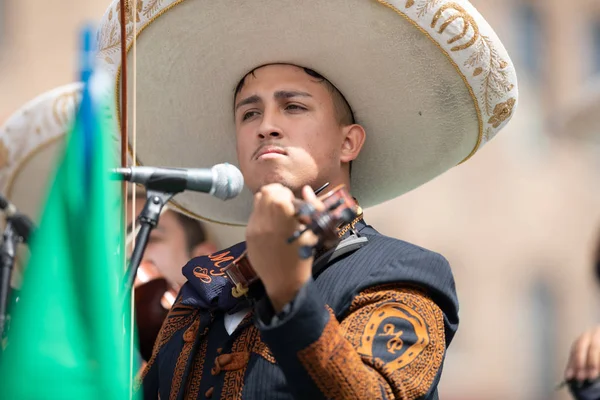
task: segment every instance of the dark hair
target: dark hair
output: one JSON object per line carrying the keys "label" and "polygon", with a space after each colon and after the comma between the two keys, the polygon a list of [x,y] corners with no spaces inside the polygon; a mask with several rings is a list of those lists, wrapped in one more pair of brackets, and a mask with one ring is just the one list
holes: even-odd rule
{"label": "dark hair", "polygon": [[[331,93],[337,120],[342,125],[350,125],[355,123],[355,120],[353,112],[348,102],[338,89],[328,80],[316,71],[308,68],[302,67],[305,72],[310,76],[318,80],[326,86]],[[262,67],[257,67],[244,76],[238,83],[235,89],[234,98],[237,96],[244,86],[246,77],[250,75],[255,76],[255,71]]]}
{"label": "dark hair", "polygon": [[184,232],[186,239],[188,252],[191,253],[196,246],[206,241],[207,239],[205,230],[203,224],[199,221],[189,217],[179,212],[173,211],[178,221]]}

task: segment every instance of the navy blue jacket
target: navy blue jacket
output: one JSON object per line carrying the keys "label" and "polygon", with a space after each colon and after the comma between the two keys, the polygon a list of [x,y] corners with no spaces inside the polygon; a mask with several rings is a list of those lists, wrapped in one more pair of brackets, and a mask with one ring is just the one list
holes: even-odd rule
{"label": "navy blue jacket", "polygon": [[[448,262],[438,254],[408,243],[381,235],[371,227],[362,224],[357,227],[359,234],[368,238],[367,245],[336,260],[306,284],[282,314],[275,316],[267,297],[259,301],[230,336],[224,328],[224,312],[194,306],[180,295],[161,330],[151,359],[143,375],[144,397],[150,399],[202,399],[209,398],[232,399],[437,399],[437,389],[447,348],[456,332],[458,324],[458,305],[453,276]],[[211,258],[222,260],[228,253],[226,249]],[[190,262],[206,263],[206,256]]]}

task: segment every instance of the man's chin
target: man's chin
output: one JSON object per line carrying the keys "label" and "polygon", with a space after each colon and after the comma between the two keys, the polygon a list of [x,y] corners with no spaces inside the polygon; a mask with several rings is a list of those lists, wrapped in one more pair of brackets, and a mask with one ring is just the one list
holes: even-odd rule
{"label": "man's chin", "polygon": [[248,185],[255,193],[263,186],[271,184],[278,183],[290,189],[297,195],[300,193],[303,186],[312,182],[311,178],[315,178],[309,173],[312,169],[305,166],[300,167],[288,164],[284,165],[278,163],[269,165],[263,164],[258,168],[254,168],[247,176],[252,178],[247,180]]}
{"label": "man's chin", "polygon": [[285,171],[269,171],[268,173],[264,173],[260,174],[260,178],[256,180],[257,184],[255,186],[257,192],[262,187],[271,184],[275,184],[277,183],[289,188],[295,192],[295,178]]}

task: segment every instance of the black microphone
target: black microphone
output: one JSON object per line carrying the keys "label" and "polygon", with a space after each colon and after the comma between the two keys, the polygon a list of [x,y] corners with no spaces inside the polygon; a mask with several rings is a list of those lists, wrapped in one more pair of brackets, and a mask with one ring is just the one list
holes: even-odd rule
{"label": "black microphone", "polygon": [[10,221],[16,233],[22,238],[24,242],[28,243],[31,233],[35,228],[35,226],[31,220],[26,215],[19,212],[16,207],[0,194],[0,209],[4,211],[7,216],[7,221]]}
{"label": "black microphone", "polygon": [[209,194],[222,200],[232,199],[241,193],[244,183],[243,177],[239,169],[229,163],[217,164],[209,169],[162,168],[145,166],[112,169],[113,178],[141,184],[147,188],[170,193],[177,193],[187,190],[195,191]]}

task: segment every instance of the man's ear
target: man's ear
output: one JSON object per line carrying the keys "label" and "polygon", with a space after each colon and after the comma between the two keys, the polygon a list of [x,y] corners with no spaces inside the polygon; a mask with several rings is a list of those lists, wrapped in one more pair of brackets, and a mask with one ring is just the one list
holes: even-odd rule
{"label": "man's ear", "polygon": [[340,161],[347,163],[357,158],[363,146],[366,139],[366,133],[364,129],[361,125],[356,124],[352,124],[347,126],[343,128],[344,140],[342,144],[341,155]]}
{"label": "man's ear", "polygon": [[191,254],[192,258],[202,256],[209,255],[214,253],[218,251],[218,250],[214,243],[210,241],[206,241],[204,242],[199,244],[195,246],[192,250]]}

